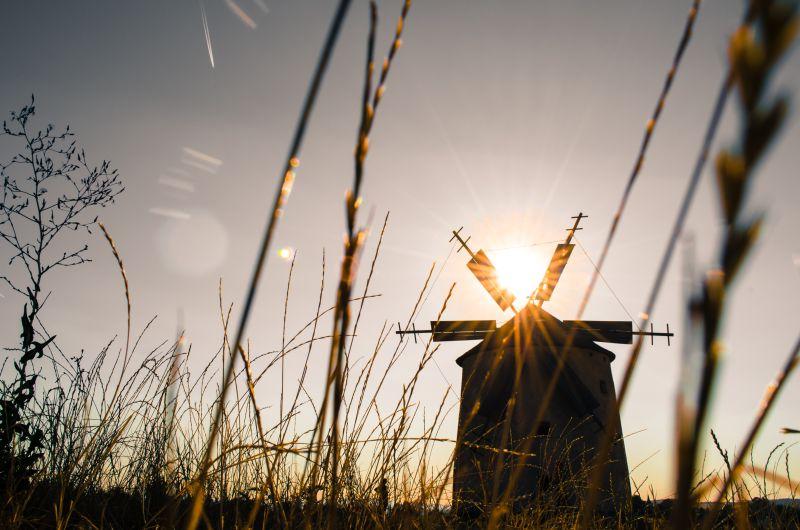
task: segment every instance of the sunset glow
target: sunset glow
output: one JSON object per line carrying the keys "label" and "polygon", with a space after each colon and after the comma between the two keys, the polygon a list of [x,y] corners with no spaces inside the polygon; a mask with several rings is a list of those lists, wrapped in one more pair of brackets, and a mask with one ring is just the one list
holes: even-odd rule
{"label": "sunset glow", "polygon": [[0,483],[4,492],[0,528],[296,528],[596,528],[800,528],[800,337],[800,207],[800,115],[800,0],[716,1],[689,0],[385,1],[196,0],[187,2],[5,2],[0,21],[4,82],[0,84],[0,347]]}
{"label": "sunset glow", "polygon": [[498,250],[489,252],[492,261],[496,268],[501,285],[512,292],[517,300],[515,304],[518,308],[523,306],[526,300],[533,292],[541,280],[547,265],[541,254],[530,247],[522,247]]}

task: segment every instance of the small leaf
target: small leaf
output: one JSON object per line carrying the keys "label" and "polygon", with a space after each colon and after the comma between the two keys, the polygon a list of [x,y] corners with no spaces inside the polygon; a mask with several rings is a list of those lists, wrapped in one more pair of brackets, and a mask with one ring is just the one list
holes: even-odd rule
{"label": "small leaf", "polygon": [[724,272],[718,269],[714,269],[707,272],[703,287],[703,301],[702,305],[703,309],[704,331],[704,351],[708,353],[714,350],[713,346],[715,342],[721,322],[722,311],[724,306],[726,278]]}
{"label": "small leaf", "polygon": [[748,168],[753,168],[780,129],[788,109],[788,98],[784,96],[777,99],[765,109],[759,107],[750,113],[745,132],[744,147],[744,153]]}
{"label": "small leaf", "polygon": [[27,311],[27,303],[24,306],[23,314],[21,318],[21,322],[23,330],[21,335],[22,343],[23,350],[27,350],[30,345],[32,344],[34,336],[34,332],[31,321],[32,315],[29,318]]}
{"label": "small leaf", "polygon": [[745,257],[759,236],[760,231],[763,220],[763,216],[759,216],[743,226],[733,226],[728,233],[723,251],[722,262],[726,283],[728,285],[732,283],[740,269]]}
{"label": "small leaf", "polygon": [[765,79],[766,55],[762,45],[756,41],[752,28],[742,26],[731,36],[729,48],[729,59],[740,93],[744,107],[748,112],[755,107],[760,97]]}
{"label": "small leaf", "polygon": [[21,359],[22,363],[26,363],[36,358],[39,358],[43,356],[44,350],[55,338],[55,336],[53,336],[43,343],[36,341],[32,343],[33,347],[29,350],[25,351]]}
{"label": "small leaf", "polygon": [[733,224],[739,211],[744,193],[747,175],[745,162],[742,156],[733,154],[728,151],[722,150],[716,158],[717,180],[721,200],[726,222],[728,225]]}
{"label": "small leaf", "polygon": [[789,47],[796,36],[798,28],[797,7],[797,2],[770,2],[768,6],[761,8],[758,21],[767,54],[768,61],[772,64],[779,60]]}

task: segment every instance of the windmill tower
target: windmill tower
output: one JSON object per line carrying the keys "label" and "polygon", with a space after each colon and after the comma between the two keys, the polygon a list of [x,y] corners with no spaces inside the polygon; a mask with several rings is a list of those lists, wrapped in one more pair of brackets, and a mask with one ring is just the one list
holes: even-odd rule
{"label": "windmill tower", "polygon": [[431,329],[397,330],[398,335],[432,333],[432,341],[481,340],[455,361],[462,369],[461,399],[453,477],[455,510],[483,509],[495,503],[504,495],[517,507],[550,495],[562,505],[578,503],[585,492],[591,463],[604,436],[611,435],[614,443],[602,485],[602,506],[612,508],[630,497],[629,474],[618,410],[609,423],[609,415],[616,407],[616,395],[611,369],[614,354],[597,343],[631,344],[634,335],[673,337],[672,332],[635,331],[631,321],[561,321],[541,307],[550,299],[574,247],[572,240],[584,215],[579,213],[565,240],[557,246],[543,279],[521,309],[516,309],[514,296],[501,286],[492,263],[482,250],[473,252],[457,230],[452,236],[470,256],[468,267],[502,310],[513,310],[513,317],[498,328],[495,320],[447,321],[431,322]]}

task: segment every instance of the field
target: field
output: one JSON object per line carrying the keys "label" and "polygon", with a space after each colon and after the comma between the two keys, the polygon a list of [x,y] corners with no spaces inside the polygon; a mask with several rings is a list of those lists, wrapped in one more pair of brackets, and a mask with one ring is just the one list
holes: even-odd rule
{"label": "field", "polygon": [[[338,255],[323,254],[316,307],[304,308],[305,322],[294,330],[287,323],[295,264],[293,250],[276,248],[275,234],[291,203],[293,185],[299,177],[303,141],[350,3],[342,0],[332,18],[283,160],[245,294],[233,300],[219,280],[216,355],[198,358],[182,329],[151,348],[150,323],[135,330],[132,313],[136,300],[120,243],[101,217],[128,185],[108,162],[90,165],[70,129],[37,128],[35,99],[9,115],[0,141],[18,142],[19,154],[2,163],[4,186],[0,229],[11,272],[2,276],[20,316],[19,338],[3,360],[0,411],[0,482],[4,483],[0,528],[389,528],[800,528],[800,485],[790,472],[790,445],[778,444],[763,463],[754,461],[753,446],[800,360],[800,340],[789,346],[776,380],[762,382],[767,389],[757,415],[748,419],[747,436],[731,449],[720,444],[708,420],[722,358],[721,325],[735,300],[736,278],[760,235],[763,217],[744,211],[752,180],[790,118],[791,96],[772,88],[799,25],[796,2],[753,0],[727,46],[729,63],[676,218],[663,221],[672,228],[636,329],[647,330],[704,170],[713,164],[721,221],[716,263],[692,279],[683,337],[682,376],[674,416],[675,481],[670,498],[658,498],[647,483],[631,482],[632,495],[608,507],[599,491],[616,437],[610,428],[577,469],[554,466],[564,472],[523,499],[513,498],[514,479],[487,485],[483,502],[468,506],[453,497],[453,462],[476,411],[453,433],[445,427],[445,418],[455,413],[445,388],[438,407],[426,409],[418,404],[424,371],[433,369],[438,346],[430,335],[419,336],[418,361],[410,372],[399,368],[413,338],[395,333],[411,329],[437,278],[431,266],[415,300],[402,323],[364,332],[362,319],[376,293],[370,282],[382,266],[384,235],[392,227],[389,214],[376,223],[363,219],[363,192],[373,124],[380,114],[407,24],[414,23],[411,0],[404,0],[385,57],[378,57],[377,4],[371,2],[351,187],[345,191],[345,244]],[[101,352],[63,352],[43,310],[50,297],[49,272],[82,266],[88,260],[83,236],[112,257],[119,272],[119,290],[106,294],[110,304],[126,307],[126,335],[111,338]],[[601,274],[687,49],[701,4],[692,4],[627,181],[576,318],[580,320]],[[264,352],[252,346],[248,333],[257,296],[281,301],[284,308],[279,350]],[[616,418],[629,395],[646,334],[634,337],[609,415]],[[525,466],[531,444],[509,441],[507,431],[499,445],[478,448],[508,457],[509,477]],[[537,430],[569,361],[575,335],[568,337],[533,424]],[[267,257],[277,255],[291,263],[285,290],[258,290],[270,273]],[[714,141],[729,100],[741,116],[728,147],[716,150]],[[707,466],[701,448],[710,436],[724,467]],[[438,305],[433,327],[453,302],[453,285]],[[287,375],[287,361],[301,367],[299,380]],[[213,66],[206,16],[203,10],[206,41]],[[335,286],[335,299],[325,298],[326,287]],[[511,419],[514,399],[502,404]],[[516,393],[520,377],[508,382]],[[377,337],[368,348],[364,336]]]}

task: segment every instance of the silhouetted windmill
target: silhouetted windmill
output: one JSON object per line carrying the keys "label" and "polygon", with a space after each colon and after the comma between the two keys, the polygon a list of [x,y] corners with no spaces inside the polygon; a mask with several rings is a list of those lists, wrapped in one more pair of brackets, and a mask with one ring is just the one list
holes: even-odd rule
{"label": "silhouetted windmill", "polygon": [[[584,215],[579,212],[564,242],[557,246],[542,281],[520,309],[515,308],[515,297],[501,285],[494,267],[484,251],[473,252],[459,230],[453,231],[453,237],[470,255],[468,267],[502,310],[512,309],[515,316],[498,328],[494,320],[433,321],[429,330],[397,329],[399,335],[431,333],[433,341],[476,340],[482,341],[455,360],[463,368],[458,438],[454,466],[454,499],[457,510],[471,506],[484,507],[498,500],[514,477],[509,498],[518,506],[543,495],[556,495],[560,502],[578,503],[586,486],[587,468],[607,429],[616,440],[603,484],[605,506],[612,506],[630,496],[627,461],[618,412],[611,425],[604,424],[615,404],[616,396],[610,365],[616,356],[596,343],[632,344],[633,335],[664,336],[669,343],[672,332],[639,331],[634,331],[632,321],[562,321],[543,309],[541,305],[550,300],[574,247],[572,240]],[[554,389],[549,400],[546,393],[549,387]]]}

